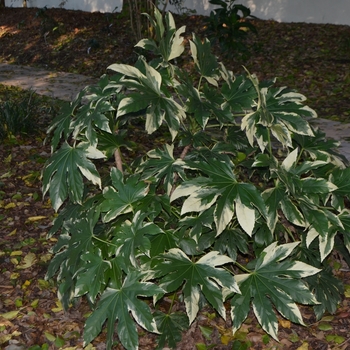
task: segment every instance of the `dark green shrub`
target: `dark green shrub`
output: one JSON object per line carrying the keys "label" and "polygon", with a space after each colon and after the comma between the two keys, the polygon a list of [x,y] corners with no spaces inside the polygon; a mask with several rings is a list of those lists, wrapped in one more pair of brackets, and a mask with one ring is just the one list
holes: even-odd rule
{"label": "dark green shrub", "polygon": [[[326,259],[335,248],[334,242],[337,236],[337,248],[347,256],[350,248],[350,212],[344,204],[350,193],[350,169],[337,151],[337,143],[326,140],[324,134],[310,126],[305,117],[316,117],[316,112],[303,104],[305,97],[284,87],[275,87],[275,81],[259,82],[254,74],[235,76],[210,53],[210,42],[194,35],[189,46],[197,74],[193,76],[172,62],[185,51],[181,35],[186,28],[176,30],[173,17],[167,13],[164,23],[161,14],[156,10],[153,17],[148,16],[154,28],[155,40],[143,39],[136,45],[152,52],[157,57],[149,63],[141,56],[135,65],[113,64],[108,68],[116,74],[112,77],[103,76],[97,86],[84,89],[75,100],[65,107],[48,130],[52,137],[52,155],[43,171],[43,194],[49,193],[53,207],[59,214],[49,235],[57,234],[58,241],[53,250],[54,257],[50,264],[47,279],[57,275],[59,296],[65,309],[76,298],[86,295],[94,310],[86,322],[84,336],[85,344],[91,342],[107,325],[107,348],[111,350],[115,329],[123,346],[128,349],[138,349],[137,324],[149,332],[160,332],[158,348],[162,349],[167,344],[174,348],[183,330],[194,321],[203,302],[210,304],[222,318],[226,317],[225,301],[231,305],[232,328],[234,333],[241,326],[252,308],[263,329],[277,340],[278,333],[277,313],[293,322],[304,324],[297,304],[313,305],[318,319],[325,310],[333,313],[342,293],[342,284],[333,276]],[[174,312],[172,305],[166,313],[158,310],[159,300],[175,292],[180,293],[187,313]],[[152,149],[131,160],[127,155],[141,150],[131,140],[140,138],[132,134],[143,123],[148,143]],[[115,166],[107,161],[112,156]],[[156,141],[156,134],[164,136]]]}
{"label": "dark green shrub", "polygon": [[246,58],[249,56],[249,50],[245,42],[246,37],[250,32],[257,33],[255,26],[248,20],[252,18],[250,9],[243,5],[239,4],[235,4],[235,0],[208,0],[213,5],[221,6],[211,12],[209,17],[207,20],[207,33],[212,42],[213,43],[218,42],[222,52],[225,56],[234,54]]}

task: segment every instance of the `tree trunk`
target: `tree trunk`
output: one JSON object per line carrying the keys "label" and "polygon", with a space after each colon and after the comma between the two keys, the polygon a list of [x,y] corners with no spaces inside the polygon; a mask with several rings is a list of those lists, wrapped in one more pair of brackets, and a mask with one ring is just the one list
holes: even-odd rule
{"label": "tree trunk", "polygon": [[5,6],[5,0],[0,0],[0,8],[6,7]]}

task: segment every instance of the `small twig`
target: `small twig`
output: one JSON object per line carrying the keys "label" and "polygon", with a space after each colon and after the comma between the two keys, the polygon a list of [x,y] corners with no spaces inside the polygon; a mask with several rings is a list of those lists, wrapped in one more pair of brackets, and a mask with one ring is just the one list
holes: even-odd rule
{"label": "small twig", "polygon": [[115,163],[118,170],[122,173],[123,173],[123,167],[122,160],[119,148],[117,148],[114,153]]}
{"label": "small twig", "polygon": [[164,3],[164,5],[162,11],[162,16],[164,19],[165,15],[166,8],[169,2],[169,0],[166,0]]}
{"label": "small twig", "polygon": [[[191,147],[191,145],[186,145],[188,146],[185,146],[180,156],[180,159],[183,161]],[[174,191],[176,187],[176,183],[179,178],[179,177],[178,173],[175,173],[174,178],[174,182],[170,192],[170,197]]]}
{"label": "small twig", "polygon": [[[114,153],[115,163],[118,170],[122,173],[123,173],[123,164],[121,155],[120,150],[121,149],[117,148]],[[118,130],[116,130],[115,133],[118,134]]]}

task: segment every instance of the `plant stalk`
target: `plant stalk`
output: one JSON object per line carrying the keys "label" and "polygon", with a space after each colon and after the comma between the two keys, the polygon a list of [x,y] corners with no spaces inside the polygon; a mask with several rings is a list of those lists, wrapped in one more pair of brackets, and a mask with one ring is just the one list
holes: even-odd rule
{"label": "plant stalk", "polygon": [[[188,146],[185,146],[180,156],[180,159],[183,161],[191,147],[191,145],[186,145]],[[174,178],[174,183],[170,192],[169,196],[171,196],[174,191],[176,187],[176,183],[179,178],[179,177],[178,173],[175,173]]]}

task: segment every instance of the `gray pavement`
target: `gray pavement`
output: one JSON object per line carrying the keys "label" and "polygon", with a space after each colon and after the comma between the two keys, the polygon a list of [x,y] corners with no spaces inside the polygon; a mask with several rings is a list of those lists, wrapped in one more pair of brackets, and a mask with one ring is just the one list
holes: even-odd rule
{"label": "gray pavement", "polygon": [[[81,89],[88,85],[96,83],[96,79],[82,75],[60,72],[49,71],[37,68],[22,66],[11,65],[4,63],[0,63],[0,84],[13,86],[17,86],[24,89],[32,88],[36,93],[68,101],[72,100]],[[350,161],[350,124],[346,124],[329,120],[317,118],[309,121],[326,133],[327,137],[335,139],[341,143],[340,149],[342,154]]]}
{"label": "gray pavement", "polygon": [[36,93],[67,101],[71,101],[81,89],[88,85],[96,83],[96,79],[82,75],[62,72],[58,72],[43,70],[38,68],[23,66],[9,65],[4,63],[0,63],[0,84],[12,86],[17,86],[23,89],[28,89],[32,88]]}

